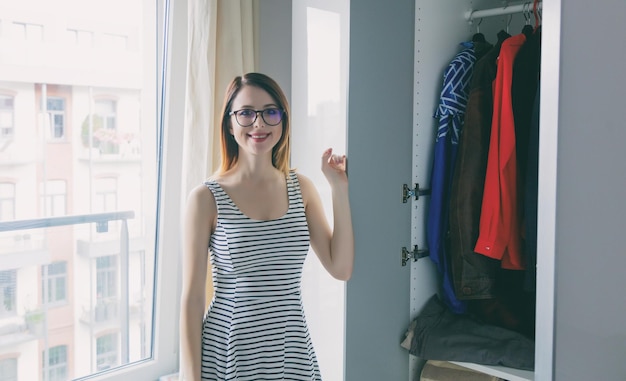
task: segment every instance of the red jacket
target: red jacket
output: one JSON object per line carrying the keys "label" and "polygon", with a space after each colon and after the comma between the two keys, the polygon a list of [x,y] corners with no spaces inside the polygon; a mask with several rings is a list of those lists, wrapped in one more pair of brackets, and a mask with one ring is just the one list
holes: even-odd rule
{"label": "red jacket", "polygon": [[516,148],[515,129],[511,97],[511,89],[514,59],[519,50],[526,40],[526,35],[518,34],[503,41],[498,60],[497,74],[493,84],[493,97],[494,103],[491,134],[480,221],[479,235],[475,248],[475,252],[503,261],[501,267],[508,269],[524,269],[523,257],[521,251],[521,235],[518,209]]}

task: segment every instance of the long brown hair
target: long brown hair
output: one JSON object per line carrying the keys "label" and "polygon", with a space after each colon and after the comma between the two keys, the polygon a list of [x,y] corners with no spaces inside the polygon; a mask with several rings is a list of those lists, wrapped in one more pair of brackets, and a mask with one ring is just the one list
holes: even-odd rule
{"label": "long brown hair", "polygon": [[233,78],[226,91],[222,109],[221,130],[221,163],[217,174],[222,174],[234,167],[238,160],[239,152],[239,148],[238,144],[230,134],[231,122],[232,118],[228,115],[231,111],[233,100],[244,86],[254,86],[264,90],[273,98],[279,108],[283,110],[282,129],[282,134],[280,139],[273,148],[272,153],[272,162],[273,166],[288,175],[290,169],[289,165],[290,157],[290,111],[288,102],[284,93],[278,84],[271,78],[264,74],[252,72]]}

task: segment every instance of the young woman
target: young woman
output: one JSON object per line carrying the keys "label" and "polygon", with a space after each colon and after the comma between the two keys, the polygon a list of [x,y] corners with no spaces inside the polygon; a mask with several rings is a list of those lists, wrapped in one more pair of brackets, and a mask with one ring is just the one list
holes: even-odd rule
{"label": "young woman", "polygon": [[[332,189],[334,228],[329,227],[318,192],[309,178],[290,169],[290,109],[284,93],[273,79],[258,73],[248,73],[233,80],[227,90],[222,112],[221,135],[221,167],[209,180],[195,188],[189,195],[184,226],[183,279],[181,318],[181,373],[186,381],[213,380],[322,380],[303,311],[300,291],[302,267],[310,245],[327,271],[337,279],[347,281],[353,272],[354,246],[346,170],[346,156],[333,155],[332,148],[324,151],[321,158],[321,168]],[[208,257],[212,261],[214,293],[209,309],[205,311],[205,287]]]}

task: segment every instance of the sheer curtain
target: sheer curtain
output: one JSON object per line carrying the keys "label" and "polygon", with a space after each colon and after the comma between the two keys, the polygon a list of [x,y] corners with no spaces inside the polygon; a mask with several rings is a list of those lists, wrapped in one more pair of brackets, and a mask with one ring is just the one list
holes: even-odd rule
{"label": "sheer curtain", "polygon": [[[189,0],[188,54],[186,108],[184,127],[183,180],[183,194],[186,195],[218,168],[220,160],[220,112],[223,100],[223,95],[229,82],[236,76],[255,70],[258,64],[256,33],[258,14],[257,0]],[[212,281],[209,275],[207,282],[207,303],[212,299]]]}

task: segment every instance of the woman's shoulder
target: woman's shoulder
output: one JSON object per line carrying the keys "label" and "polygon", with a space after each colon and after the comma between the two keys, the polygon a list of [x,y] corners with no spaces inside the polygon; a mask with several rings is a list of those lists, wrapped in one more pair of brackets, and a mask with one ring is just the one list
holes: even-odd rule
{"label": "woman's shoulder", "polygon": [[188,199],[188,204],[192,205],[198,208],[205,210],[209,210],[214,209],[215,202],[215,198],[211,190],[208,185],[209,181],[208,180],[201,184],[196,186],[189,192]]}
{"label": "woman's shoulder", "polygon": [[295,176],[298,182],[303,197],[306,201],[310,194],[316,191],[315,186],[310,178],[303,174],[295,171],[291,171]]}

